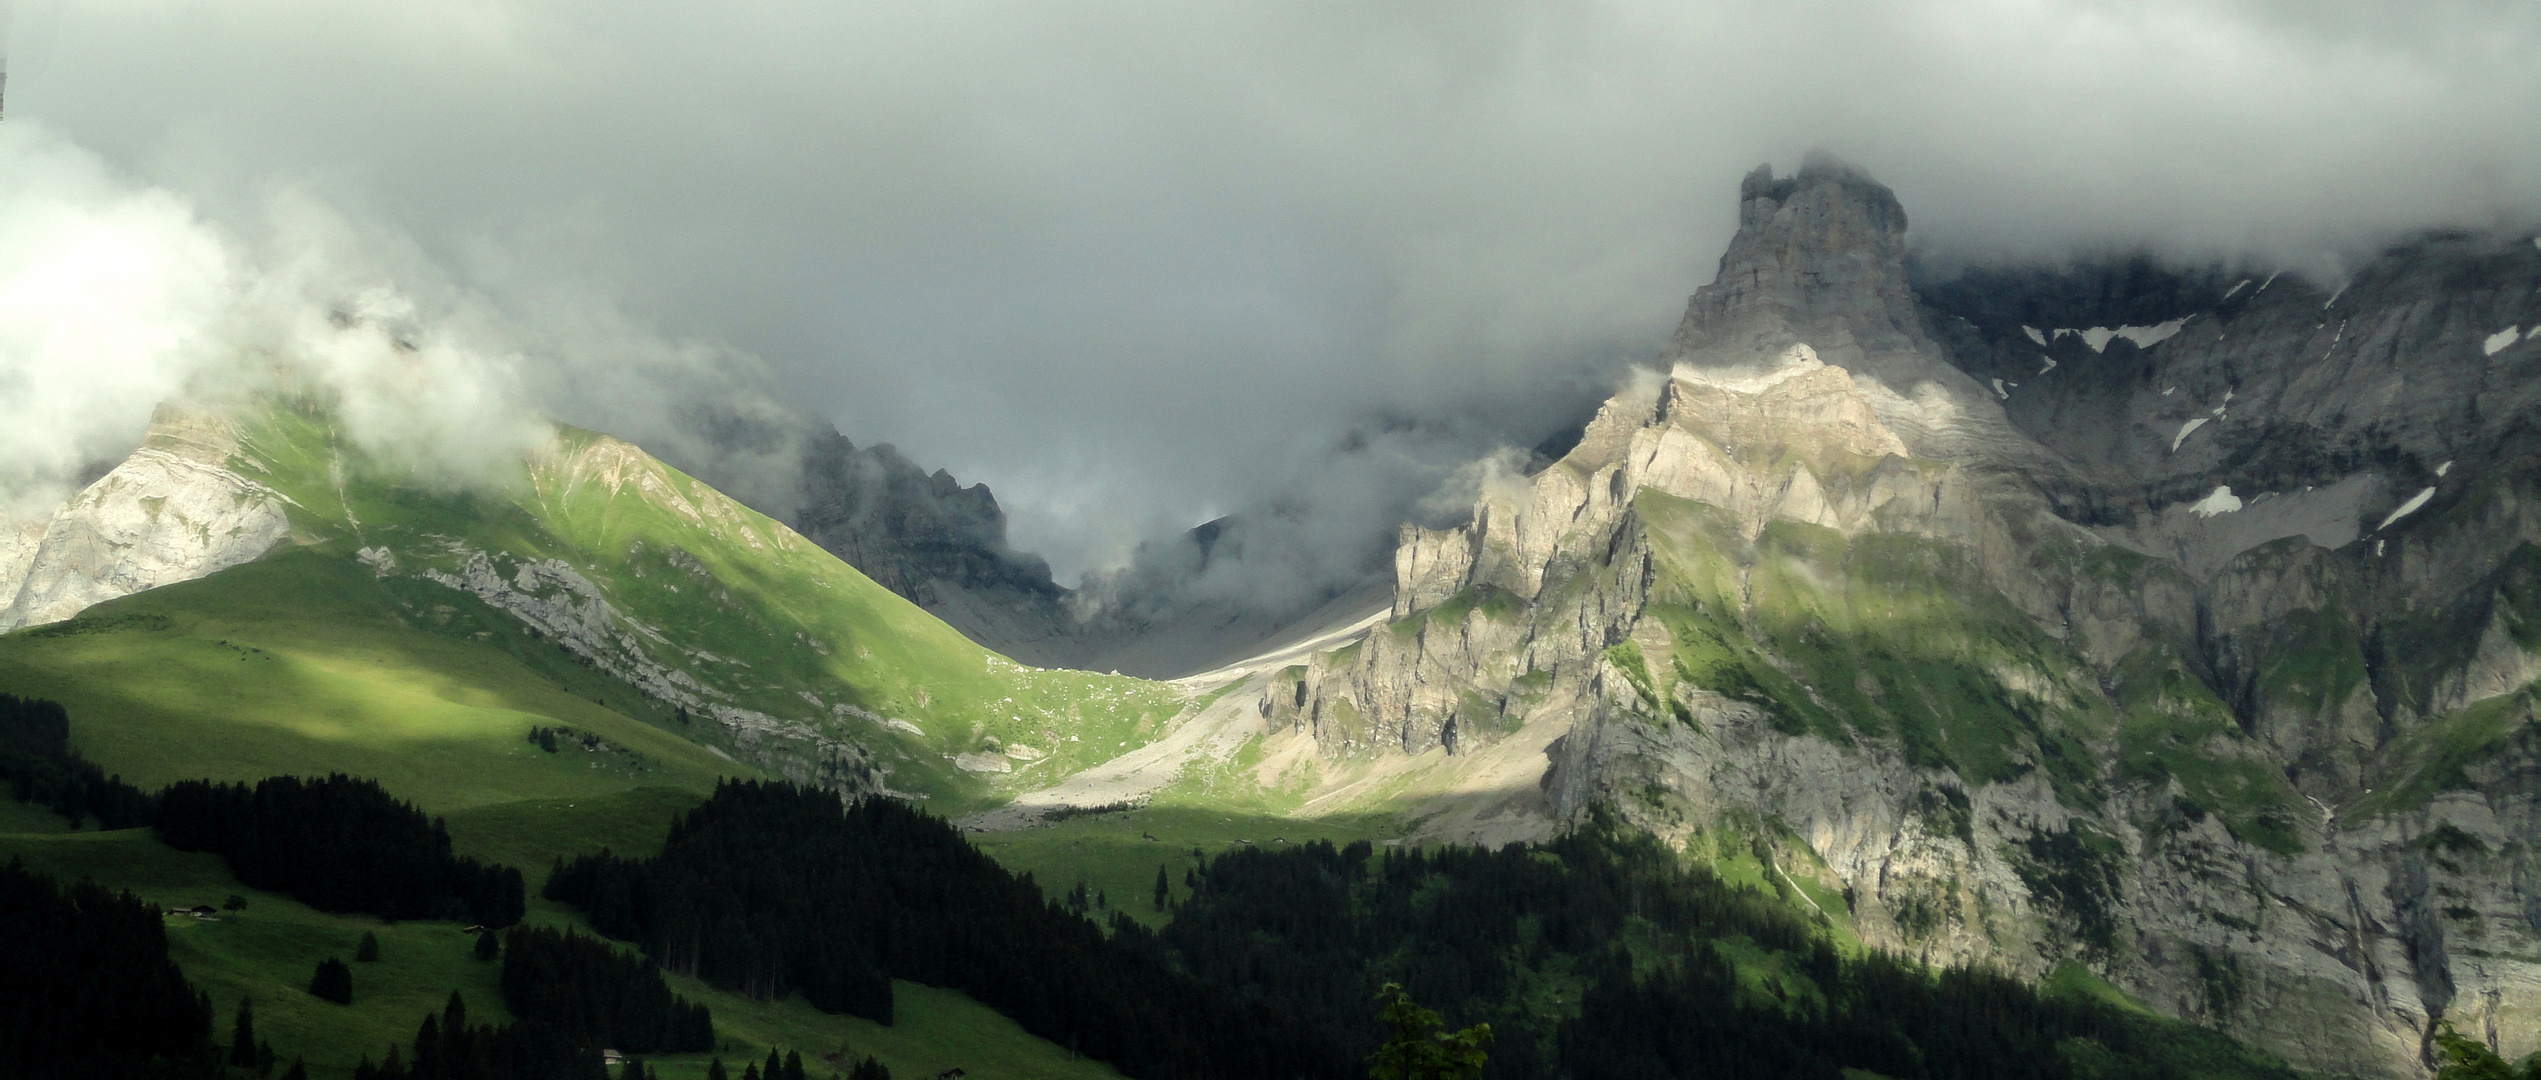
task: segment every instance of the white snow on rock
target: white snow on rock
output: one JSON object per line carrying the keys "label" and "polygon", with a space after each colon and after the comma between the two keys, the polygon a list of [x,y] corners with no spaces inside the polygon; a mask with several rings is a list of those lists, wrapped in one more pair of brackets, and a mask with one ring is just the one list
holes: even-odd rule
{"label": "white snow on rock", "polygon": [[2175,319],[2151,326],[2121,326],[2116,331],[2116,335],[2126,337],[2140,348],[2149,348],[2179,333],[2187,319]]}
{"label": "white snow on rock", "polygon": [[2251,279],[2242,279],[2229,289],[2224,295],[2222,299],[2228,300],[2242,289],[2251,283]]}
{"label": "white snow on rock", "polygon": [[2444,477],[2455,462],[2447,461],[2438,466],[2435,471],[2435,475],[2440,478]]}
{"label": "white snow on rock", "polygon": [[2038,328],[2025,325],[2020,328],[2034,343],[2043,346],[2047,344],[2047,339]]}
{"label": "white snow on rock", "polygon": [[2008,394],[2005,388],[2004,381],[1998,377],[1991,380],[1992,386],[2000,399],[2008,400]]}
{"label": "white snow on rock", "polygon": [[2097,326],[2085,329],[2059,328],[2052,332],[2055,337],[2078,334],[2095,353],[2104,352],[2106,345],[2116,338],[2123,337],[2136,344],[2138,348],[2149,348],[2177,334],[2187,320],[2183,318],[2147,326],[2127,325],[2113,328]]}
{"label": "white snow on rock", "polygon": [[2056,367],[2058,362],[2051,358],[2042,355],[2041,358],[2043,366],[2039,370],[2038,374],[2042,375],[2052,370]]}
{"label": "white snow on rock", "polygon": [[2398,520],[2420,509],[2431,499],[2437,488],[2431,485],[2403,503],[2376,527],[2376,532],[2388,527]]}
{"label": "white snow on rock", "polygon": [[2194,431],[2209,422],[2209,417],[2196,417],[2185,422],[2174,438],[2171,450],[2175,453],[2186,437]]}
{"label": "white snow on rock", "polygon": [[[2511,326],[2503,330],[2489,336],[2483,342],[2484,354],[2492,357],[2501,351],[2514,345],[2521,337],[2520,326]],[[2541,328],[2536,328],[2536,335],[2541,337]]]}
{"label": "white snow on rock", "polygon": [[2189,512],[2208,518],[2221,514],[2236,512],[2243,508],[2243,500],[2234,495],[2229,485],[2217,486],[2209,495],[2188,506]]}

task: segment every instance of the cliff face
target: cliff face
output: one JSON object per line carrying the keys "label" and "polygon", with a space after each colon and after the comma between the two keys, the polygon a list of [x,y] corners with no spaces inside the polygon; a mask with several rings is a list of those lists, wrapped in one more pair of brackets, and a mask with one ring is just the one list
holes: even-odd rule
{"label": "cliff face", "polygon": [[1786,180],[1761,170],[1742,185],[1740,233],[1675,335],[1664,371],[1614,397],[1561,462],[1484,494],[1465,528],[1403,532],[1393,622],[1273,686],[1263,707],[1337,757],[1433,751],[1556,732],[1540,790],[1516,811],[1549,832],[1600,804],[1712,852],[1768,850],[1786,887],[1879,944],[1941,959],[1980,958],[2033,975],[2077,960],[2171,1013],[2203,1018],[2331,1075],[2422,1075],[2427,1028],[2443,1016],[2519,1055],[2541,1048],[2541,874],[2529,845],[2541,811],[2539,453],[2529,421],[2541,353],[2521,332],[2541,319],[2541,250],[2528,238],[2430,237],[2387,253],[2336,295],[2295,282],[2152,274],[2079,288],[2071,274],[2005,272],[1916,289],[1896,199],[1855,169],[1816,160]]}
{"label": "cliff face", "polygon": [[22,526],[0,542],[0,631],[64,620],[95,603],[166,584],[193,579],[258,558],[287,539],[290,529],[283,497],[228,467],[237,446],[233,434],[219,421],[162,408],[141,445],[128,459],[70,499],[45,521]]}

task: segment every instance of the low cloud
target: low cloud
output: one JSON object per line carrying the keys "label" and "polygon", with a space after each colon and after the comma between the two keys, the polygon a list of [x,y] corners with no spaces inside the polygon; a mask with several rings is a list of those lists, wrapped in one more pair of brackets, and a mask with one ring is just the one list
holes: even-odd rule
{"label": "low cloud", "polygon": [[[277,180],[406,245],[464,304],[394,277],[423,320],[487,306],[504,332],[462,340],[490,376],[546,409],[646,441],[783,468],[745,434],[775,399],[997,490],[1021,547],[1046,553],[1065,580],[1222,513],[1320,520],[1300,540],[1382,534],[1427,488],[1369,475],[1352,436],[1406,425],[1429,433],[1402,475],[1437,481],[1498,445],[1528,446],[1570,422],[1632,361],[1653,356],[1730,235],[1738,176],[1823,146],[1896,187],[1927,250],[1955,257],[2047,257],[2102,244],[2325,267],[2401,228],[2529,221],[2541,189],[2541,9],[2529,0],[2238,0],[1533,4],[891,3],[769,0],[712,5],[576,0],[469,0],[415,9],[284,0],[254,4],[21,2],[9,115],[41,119],[234,233],[266,216]],[[146,375],[78,392],[122,401],[156,392]],[[172,270],[165,305],[182,309],[196,272]]]}

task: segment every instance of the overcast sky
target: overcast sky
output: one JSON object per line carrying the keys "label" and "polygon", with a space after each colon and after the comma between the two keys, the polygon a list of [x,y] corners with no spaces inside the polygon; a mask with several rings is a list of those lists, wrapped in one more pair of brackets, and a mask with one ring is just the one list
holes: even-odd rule
{"label": "overcast sky", "polygon": [[[1659,346],[1729,238],[1738,176],[1822,146],[1895,186],[1927,247],[2031,257],[2107,242],[2310,260],[2407,225],[2528,220],[2541,202],[2541,2],[1978,0],[1825,3],[1161,2],[442,0],[426,3],[17,1],[6,98],[8,122],[49,132],[225,243],[274,247],[276,205],[322,207],[414,275],[503,307],[528,333],[517,360],[548,406],[598,423],[661,399],[608,386],[607,350],[756,368],[784,400],[998,492],[1022,547],[1047,553],[1063,578],[1117,559],[1132,542],[1268,499],[1311,500],[1373,467],[1386,475],[1333,500],[1357,521],[1497,441],[1538,437]],[[1351,432],[1390,429],[1370,450],[1335,458]],[[549,351],[584,359],[538,376]]]}

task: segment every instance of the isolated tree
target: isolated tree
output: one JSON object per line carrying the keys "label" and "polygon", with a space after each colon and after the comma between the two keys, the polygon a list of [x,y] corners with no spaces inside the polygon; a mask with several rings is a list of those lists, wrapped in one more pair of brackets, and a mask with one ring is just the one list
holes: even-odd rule
{"label": "isolated tree", "polygon": [[711,1059],[706,1074],[706,1080],[731,1080],[719,1056]]}
{"label": "isolated tree", "polygon": [[1169,881],[1165,865],[1160,863],[1154,887],[1154,905],[1157,911],[1165,911],[1168,907],[1170,892]]}
{"label": "isolated tree", "polygon": [[471,952],[476,960],[494,960],[500,956],[500,945],[497,933],[490,929],[480,930]]}
{"label": "isolated tree", "polygon": [[242,895],[230,894],[224,902],[223,909],[233,912],[241,911],[247,908],[248,902]]}
{"label": "isolated tree", "polygon": [[317,965],[309,990],[313,996],[341,1005],[351,1005],[353,990],[350,968],[340,958],[329,957]]}
{"label": "isolated tree", "polygon": [[380,946],[375,932],[365,931],[358,943],[355,960],[359,962],[377,962],[380,957]]}
{"label": "isolated tree", "polygon": [[850,1071],[849,1080],[890,1080],[890,1070],[869,1054]]}
{"label": "isolated tree", "polygon": [[1368,1060],[1371,1080],[1473,1080],[1481,1074],[1493,1036],[1489,1024],[1479,1024],[1457,1032],[1444,1031],[1440,1015],[1416,1004],[1399,984],[1388,982],[1381,987],[1376,998],[1381,1005],[1380,1017],[1390,1030],[1387,1040]]}
{"label": "isolated tree", "polygon": [[283,1080],[309,1080],[304,1059],[296,1056],[291,1068],[284,1073]]}

